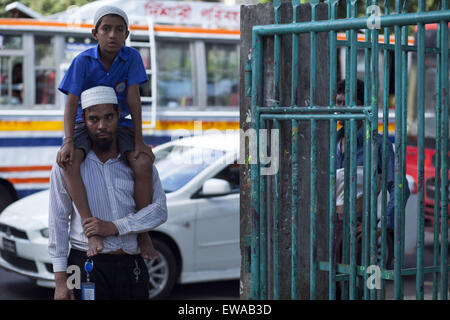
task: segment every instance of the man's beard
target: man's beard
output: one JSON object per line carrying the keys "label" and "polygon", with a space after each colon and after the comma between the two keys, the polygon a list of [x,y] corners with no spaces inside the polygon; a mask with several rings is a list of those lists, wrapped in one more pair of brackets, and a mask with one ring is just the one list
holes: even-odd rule
{"label": "man's beard", "polygon": [[93,144],[102,152],[105,152],[110,150],[112,145],[112,138],[102,139],[98,139],[94,138],[93,140]]}
{"label": "man's beard", "polygon": [[106,152],[110,150],[112,146],[113,140],[111,136],[110,136],[107,138],[97,138],[96,135],[92,134],[90,134],[90,136],[93,146],[95,146],[98,150],[102,152]]}

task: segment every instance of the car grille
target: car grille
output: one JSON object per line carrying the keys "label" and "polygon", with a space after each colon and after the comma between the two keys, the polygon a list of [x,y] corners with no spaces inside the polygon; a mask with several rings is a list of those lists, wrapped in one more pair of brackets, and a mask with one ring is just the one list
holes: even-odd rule
{"label": "car grille", "polygon": [[10,233],[13,236],[17,238],[29,240],[26,232],[4,224],[0,224],[0,231],[5,233],[8,234]]}
{"label": "car grille", "polygon": [[21,270],[25,270],[33,272],[37,272],[37,267],[35,262],[34,261],[18,257],[3,250],[0,250],[1,254],[1,257],[6,261],[15,267],[21,269]]}
{"label": "car grille", "polygon": [[45,266],[47,271],[51,273],[54,273],[53,268],[53,264],[46,263]]}

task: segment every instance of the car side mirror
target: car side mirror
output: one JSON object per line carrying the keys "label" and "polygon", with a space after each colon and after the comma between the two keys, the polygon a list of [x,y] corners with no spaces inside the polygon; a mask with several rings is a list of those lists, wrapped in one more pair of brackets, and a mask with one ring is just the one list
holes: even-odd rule
{"label": "car side mirror", "polygon": [[221,179],[211,178],[211,179],[206,180],[202,187],[202,196],[216,196],[225,195],[231,193],[231,187],[229,182],[225,180]]}

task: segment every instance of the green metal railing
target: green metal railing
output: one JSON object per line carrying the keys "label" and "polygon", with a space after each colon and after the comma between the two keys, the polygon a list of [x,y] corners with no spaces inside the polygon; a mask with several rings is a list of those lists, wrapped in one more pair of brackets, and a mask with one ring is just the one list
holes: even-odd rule
{"label": "green metal railing", "polygon": [[[448,299],[448,273],[450,269],[448,262],[448,104],[448,56],[448,24],[450,17],[447,0],[440,1],[439,10],[426,12],[425,0],[418,0],[418,12],[407,12],[406,1],[396,0],[392,11],[390,1],[383,1],[384,15],[378,17],[379,28],[368,29],[369,17],[357,17],[358,6],[379,5],[377,0],[360,1],[346,0],[346,18],[337,18],[339,0],[328,0],[328,20],[317,20],[318,0],[311,0],[311,21],[301,23],[298,14],[299,0],[292,0],[293,14],[291,23],[281,23],[281,0],[273,0],[275,24],[255,26],[252,32],[252,59],[246,65],[246,95],[251,96],[252,129],[257,133],[261,129],[279,130],[282,123],[289,122],[291,126],[291,267],[290,298],[299,299],[299,247],[305,244],[299,243],[299,211],[306,209],[299,204],[299,128],[304,121],[310,121],[310,178],[309,273],[310,299],[317,299],[317,276],[320,271],[328,274],[328,299],[359,299],[358,288],[363,283],[363,299],[386,299],[387,281],[393,281],[393,299],[404,298],[403,278],[409,275],[416,275],[416,299],[424,299],[424,275],[433,274],[433,299]],[[266,176],[260,174],[261,164],[251,164],[251,299],[280,299],[280,256],[283,252],[279,246],[280,175]],[[405,268],[405,196],[408,70],[408,52],[417,52],[417,89],[418,203],[416,268]],[[436,89],[435,194],[433,248],[433,266],[424,266],[424,199],[425,187],[424,174],[425,144],[425,53],[436,55],[437,64]],[[387,269],[387,239],[386,218],[388,194],[387,190],[388,126],[390,77],[389,72],[393,62],[395,66],[395,153],[394,270]],[[325,235],[317,233],[318,198],[317,181],[317,142],[319,137],[329,142],[328,190],[319,190],[327,193],[328,205],[327,261],[318,261],[317,238]],[[345,193],[344,200],[342,262],[336,261],[336,142],[336,128],[338,119],[346,121],[345,140]],[[356,166],[357,146],[356,139],[357,121],[362,121],[364,126],[364,172],[362,222],[361,261],[357,261]],[[318,32],[328,32],[328,48],[329,84],[328,106],[318,106],[315,100],[318,85],[316,78]],[[284,84],[280,78],[282,35],[291,35],[292,51],[290,105],[280,105],[281,90]],[[264,56],[263,39],[273,38],[273,106],[264,105],[262,98],[264,94]],[[337,107],[335,102],[337,78],[337,50],[340,46],[345,48],[346,107]],[[298,72],[301,61],[298,48],[299,34],[310,34],[310,79],[299,79]],[[365,81],[364,106],[356,105],[357,49],[364,49]],[[380,266],[381,290],[369,289],[365,284],[369,276],[367,270],[372,265]],[[425,47],[425,24],[438,23],[436,47]],[[309,103],[305,106],[299,106],[297,88],[303,80],[309,82]],[[378,124],[383,124],[381,175],[378,171]],[[408,29],[417,25],[417,44],[408,44]],[[329,122],[329,137],[317,131],[317,124],[321,121]],[[380,236],[378,234],[378,185],[379,173],[381,180]],[[269,180],[273,190],[273,201],[267,201]],[[380,79],[379,56],[381,52],[384,57],[382,63],[383,77]],[[357,31],[364,31],[365,41],[357,41]],[[272,213],[272,228],[268,230],[268,212]],[[267,255],[270,236],[272,240],[271,259]],[[338,40],[338,32],[345,32],[346,40]],[[335,296],[338,282],[341,289],[341,297]],[[390,44],[389,37],[393,31],[396,43]],[[378,41],[382,29],[385,41]],[[379,86],[380,80],[383,87],[381,100]],[[395,57],[391,62],[390,53]]]}

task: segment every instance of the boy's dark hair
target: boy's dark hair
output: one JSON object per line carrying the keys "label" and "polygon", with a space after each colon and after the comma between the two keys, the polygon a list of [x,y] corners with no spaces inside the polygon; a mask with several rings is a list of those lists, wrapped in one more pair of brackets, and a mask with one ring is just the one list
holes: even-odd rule
{"label": "boy's dark hair", "polygon": [[121,18],[124,23],[126,28],[128,29],[128,26],[126,22],[120,15],[114,14],[108,14],[106,15],[99,19],[99,20],[95,26],[94,28],[96,32],[98,32],[98,28],[101,24],[102,21],[104,17],[109,16],[116,16]]}
{"label": "boy's dark hair", "polygon": [[[364,86],[364,82],[358,79],[357,78],[356,86],[357,94],[356,92],[357,97],[357,101],[356,101],[358,105],[361,104],[361,105],[364,104],[364,90],[365,90]],[[340,80],[337,84],[337,89],[336,94],[344,94],[345,96],[345,87],[346,81],[344,80]]]}

